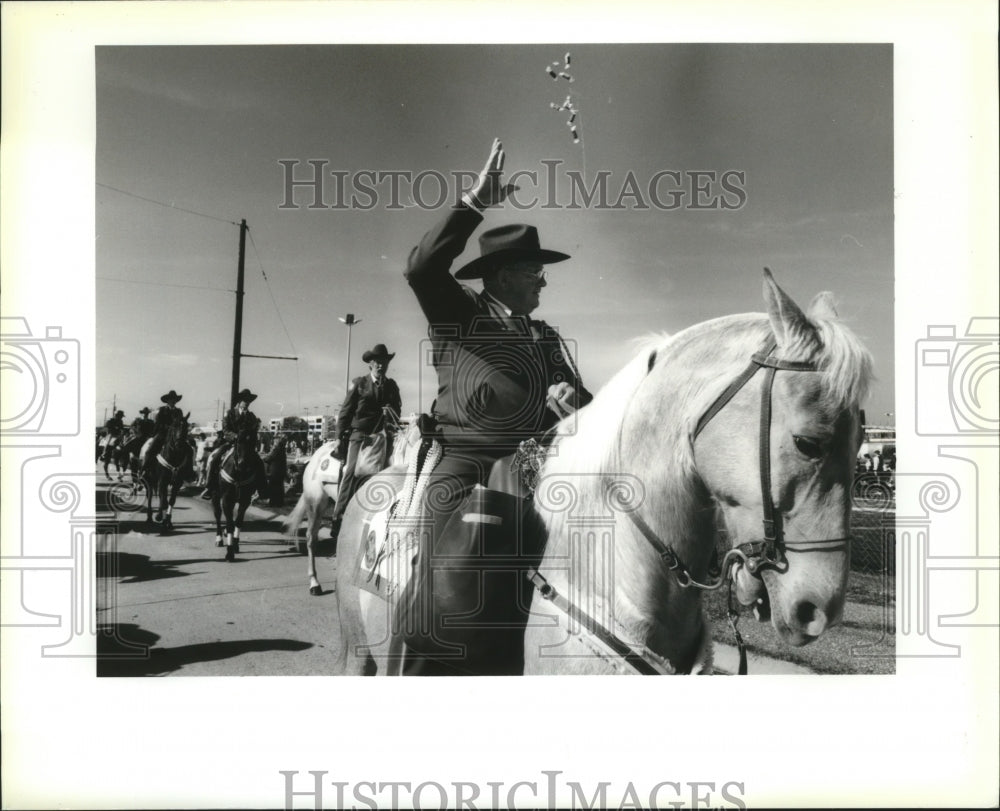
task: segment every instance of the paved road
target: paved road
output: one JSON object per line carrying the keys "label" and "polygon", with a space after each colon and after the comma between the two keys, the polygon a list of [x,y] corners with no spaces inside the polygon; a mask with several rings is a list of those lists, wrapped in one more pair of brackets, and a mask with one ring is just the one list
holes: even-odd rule
{"label": "paved road", "polygon": [[[224,562],[224,549],[215,547],[215,526],[210,503],[197,498],[181,496],[174,510],[174,530],[167,536],[146,525],[144,510],[132,513],[127,508],[117,510],[117,534],[106,535],[105,547],[99,551],[98,572],[101,582],[98,617],[107,634],[101,638],[99,673],[109,675],[329,675],[339,647],[334,586],[336,561],[328,547],[317,558],[318,574],[325,593],[318,597],[308,594],[307,559],[289,546],[281,533],[280,515],[272,511],[250,507],[236,563]],[[108,507],[109,484],[98,484],[98,508]],[[132,644],[148,647],[148,654],[136,656]]]}
{"label": "paved road", "polygon": [[[98,674],[112,676],[278,676],[331,675],[340,644],[334,588],[337,561],[323,529],[317,557],[317,572],[325,594],[313,597],[308,593],[307,560],[282,537],[281,516],[272,510],[249,508],[236,563],[224,562],[224,550],[215,546],[215,524],[210,503],[197,497],[193,488],[179,498],[174,510],[174,530],[166,535],[146,524],[144,510],[120,501],[113,484],[98,481],[97,504],[110,531],[98,555],[99,598],[98,617],[100,628]],[[750,654],[750,673],[807,673],[812,671],[794,664]],[[735,673],[738,658],[735,647],[716,642],[714,658],[718,673]]]}

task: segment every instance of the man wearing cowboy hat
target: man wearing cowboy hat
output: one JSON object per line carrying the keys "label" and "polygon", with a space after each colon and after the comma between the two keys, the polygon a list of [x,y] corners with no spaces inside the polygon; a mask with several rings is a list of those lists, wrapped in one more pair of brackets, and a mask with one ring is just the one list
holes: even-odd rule
{"label": "man wearing cowboy hat", "polygon": [[369,367],[369,374],[354,379],[351,383],[338,416],[337,425],[337,434],[340,440],[340,455],[344,460],[337,502],[334,511],[331,536],[336,538],[340,522],[350,500],[360,483],[355,474],[358,456],[364,439],[384,426],[385,410],[390,410],[397,420],[401,412],[401,396],[396,382],[385,375],[395,353],[389,353],[385,345],[380,343],[363,353],[362,358]]}
{"label": "man wearing cowboy hat", "polygon": [[143,456],[141,467],[145,468],[149,462],[163,447],[170,427],[175,419],[183,418],[183,412],[176,405],[183,398],[172,389],[160,398],[165,405],[158,408],[153,424],[153,439]]}
{"label": "man wearing cowboy hat", "polygon": [[153,420],[148,415],[153,411],[147,406],[145,406],[137,412],[141,415],[133,420],[132,427],[133,432],[144,440],[152,436],[155,431],[155,425]]}
{"label": "man wearing cowboy hat", "polygon": [[142,446],[146,440],[153,436],[154,430],[154,421],[148,417],[152,410],[148,407],[144,407],[139,410],[139,415],[130,424],[128,436],[124,449],[130,456],[138,456]]}
{"label": "man wearing cowboy hat", "polygon": [[[411,252],[405,276],[427,318],[439,384],[438,396],[433,408],[443,445],[473,448],[495,458],[513,451],[521,440],[538,437],[591,399],[557,330],[528,316],[539,306],[541,290],[547,286],[545,266],[571,258],[563,253],[541,248],[537,229],[526,224],[506,225],[485,231],[479,238],[481,255],[452,274],[449,268],[483,218],[482,210],[500,204],[517,187],[503,184],[501,176],[505,155],[500,140],[496,140],[475,188]],[[458,280],[482,279],[483,290],[478,293]]]}
{"label": "man wearing cowboy hat", "polygon": [[[256,437],[260,426],[260,419],[249,410],[250,405],[258,396],[245,388],[237,394],[235,405],[228,410],[223,421],[222,438],[210,455],[208,464],[207,485],[201,496],[204,499],[210,499],[217,489],[218,471],[223,453],[234,445],[241,432],[251,433]],[[263,495],[265,487],[265,479],[263,463],[256,451],[256,438],[251,450],[257,472],[256,479],[258,492]]]}
{"label": "man wearing cowboy hat", "polygon": [[[567,346],[554,328],[531,317],[547,284],[545,266],[569,259],[568,255],[541,247],[536,227],[514,223],[486,230],[479,238],[480,256],[451,275],[451,266],[483,219],[483,210],[501,204],[516,187],[501,180],[505,155],[500,140],[494,140],[491,152],[474,188],[412,251],[404,274],[428,321],[433,363],[438,375],[438,392],[432,411],[443,454],[431,477],[425,502],[434,505],[434,554],[450,555],[448,520],[478,484],[487,484],[495,460],[514,453],[525,440],[543,441],[552,427],[593,399],[581,380]],[[414,650],[408,637],[404,673],[429,675],[456,672],[445,663],[433,661],[434,653]],[[481,278],[481,293],[459,282]],[[418,577],[399,603],[412,599]],[[421,562],[429,555],[421,540]]]}
{"label": "man wearing cowboy hat", "polygon": [[107,435],[107,439],[102,460],[106,478],[111,479],[108,469],[110,463],[114,457],[116,448],[120,445],[123,438],[124,430],[124,411],[118,409],[112,417],[106,421],[105,428]]}

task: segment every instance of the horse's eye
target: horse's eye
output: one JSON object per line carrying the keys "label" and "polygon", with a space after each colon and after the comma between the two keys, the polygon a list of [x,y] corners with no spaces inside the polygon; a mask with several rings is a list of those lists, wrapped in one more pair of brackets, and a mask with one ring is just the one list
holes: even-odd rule
{"label": "horse's eye", "polygon": [[812,459],[819,458],[823,453],[822,448],[816,440],[808,437],[795,435],[793,440],[798,451],[807,457]]}

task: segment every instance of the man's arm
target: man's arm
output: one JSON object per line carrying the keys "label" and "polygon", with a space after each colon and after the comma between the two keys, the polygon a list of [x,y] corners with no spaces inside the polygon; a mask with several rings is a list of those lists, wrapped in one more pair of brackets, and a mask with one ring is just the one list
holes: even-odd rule
{"label": "man's arm", "polygon": [[458,206],[424,236],[419,245],[411,251],[404,276],[415,294],[427,320],[432,324],[457,320],[469,320],[475,310],[472,300],[464,288],[451,274],[450,270],[456,257],[462,253],[469,238],[482,220],[482,215],[477,211],[464,205]]}
{"label": "man's arm", "polygon": [[404,275],[417,297],[430,325],[457,321],[464,323],[475,315],[475,306],[468,290],[452,277],[450,269],[454,261],[463,251],[470,236],[482,220],[481,210],[500,204],[517,187],[512,184],[504,184],[501,177],[505,156],[500,139],[494,139],[490,154],[480,174],[476,185],[448,215],[445,219],[427,233],[410,255]]}

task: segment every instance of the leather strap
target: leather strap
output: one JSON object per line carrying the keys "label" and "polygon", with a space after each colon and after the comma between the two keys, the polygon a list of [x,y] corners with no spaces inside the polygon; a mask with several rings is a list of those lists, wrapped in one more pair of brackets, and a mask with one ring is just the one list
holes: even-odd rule
{"label": "leather strap", "polygon": [[658,669],[633,648],[565,598],[535,569],[528,569],[527,577],[544,599],[551,601],[562,612],[577,622],[592,635],[641,675],[666,675],[665,671]]}

